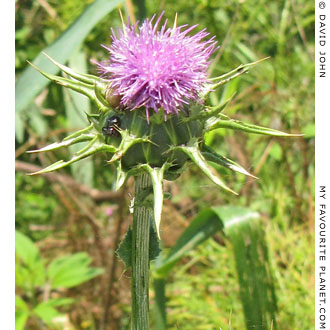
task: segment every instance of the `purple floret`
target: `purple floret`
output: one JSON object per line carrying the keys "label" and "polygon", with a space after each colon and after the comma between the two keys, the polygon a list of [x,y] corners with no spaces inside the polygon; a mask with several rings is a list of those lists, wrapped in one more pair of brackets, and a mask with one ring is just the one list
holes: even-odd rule
{"label": "purple floret", "polygon": [[207,69],[209,65],[208,59],[215,49],[214,37],[203,41],[209,34],[204,29],[193,36],[187,36],[197,25],[188,28],[187,25],[171,28],[166,28],[167,20],[161,28],[157,31],[162,15],[160,15],[155,24],[152,23],[155,16],[150,20],[145,20],[139,28],[137,24],[125,26],[116,33],[112,30],[112,43],[110,47],[104,47],[110,52],[110,60],[98,64],[103,77],[109,81],[111,88],[116,94],[121,96],[121,108],[133,110],[144,106],[149,119],[149,108],[157,112],[162,107],[166,115],[176,114],[183,109],[184,104],[188,104],[192,101],[199,101],[199,94],[207,82]]}

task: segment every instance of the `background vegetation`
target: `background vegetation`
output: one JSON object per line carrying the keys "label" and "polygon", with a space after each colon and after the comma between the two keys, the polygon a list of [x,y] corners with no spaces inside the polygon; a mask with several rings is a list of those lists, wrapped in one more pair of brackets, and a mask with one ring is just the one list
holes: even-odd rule
{"label": "background vegetation", "polygon": [[[244,63],[270,56],[268,60],[213,94],[211,102],[217,104],[237,90],[236,96],[226,111],[229,116],[249,122],[293,133],[300,132],[305,134],[303,138],[291,139],[272,138],[217,129],[206,137],[206,142],[216,150],[241,164],[260,179],[256,180],[218,168],[219,172],[239,195],[235,197],[217,189],[192,166],[176,182],[167,182],[165,189],[173,194],[171,200],[165,201],[161,233],[165,249],[173,246],[179,236],[200,211],[209,206],[235,204],[260,213],[275,287],[277,303],[277,329],[309,330],[314,327],[314,73],[314,4],[301,0],[260,1],[250,0],[230,1],[202,0],[180,1],[168,0],[157,1],[149,0],[145,2],[147,17],[164,10],[171,25],[177,12],[179,24],[199,24],[198,29],[206,28],[218,41],[221,46],[210,68],[210,76],[220,75]],[[133,189],[131,179],[120,192],[113,192],[114,167],[106,165],[106,155],[83,161],[68,169],[38,177],[25,176],[27,172],[32,172],[56,160],[68,157],[67,151],[37,155],[26,154],[27,150],[39,148],[62,137],[87,123],[84,112],[93,111],[87,100],[50,83],[25,110],[20,112],[17,120],[16,179],[16,226],[23,248],[18,253],[16,272],[18,308],[22,321],[25,309],[43,303],[34,317],[29,317],[27,329],[120,329],[129,329],[130,275],[114,252],[131,222],[128,208]],[[168,278],[167,295],[169,329],[244,329],[246,325],[240,298],[240,288],[232,249],[228,248],[220,235],[216,234],[185,256]],[[26,60],[32,60],[46,47],[52,44],[77,18],[92,1],[66,0],[16,0],[16,70],[18,79],[27,65]],[[69,58],[69,66],[95,74],[97,69],[91,62],[106,59],[107,53],[100,45],[109,43],[109,28],[121,26],[118,10],[114,10],[104,17],[92,30],[80,46]],[[50,279],[60,269],[68,276],[81,277],[77,283],[57,282],[57,286],[49,287]],[[126,16],[136,17],[138,5],[127,1],[119,6]],[[36,265],[41,268],[45,278],[37,278],[30,274]],[[65,273],[77,269],[79,276]],[[26,285],[28,276],[32,276],[31,285]],[[257,325],[253,329],[263,329],[267,325]],[[66,269],[62,262],[70,262]]]}

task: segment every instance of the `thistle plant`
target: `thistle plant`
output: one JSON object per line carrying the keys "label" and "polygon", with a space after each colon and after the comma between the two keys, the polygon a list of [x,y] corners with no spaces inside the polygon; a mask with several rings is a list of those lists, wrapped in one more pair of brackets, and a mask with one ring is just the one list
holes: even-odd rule
{"label": "thistle plant", "polygon": [[43,75],[51,81],[85,95],[96,105],[97,113],[87,114],[89,126],[68,136],[62,141],[31,152],[45,152],[83,142],[88,143],[69,160],[61,160],[34,174],[47,173],[64,167],[97,153],[106,153],[109,164],[115,164],[117,172],[116,189],[120,188],[128,177],[133,176],[135,180],[135,197],[133,203],[133,224],[118,252],[128,267],[132,267],[132,329],[149,329],[148,298],[149,264],[157,255],[159,250],[153,245],[156,239],[161,237],[160,225],[163,200],[163,180],[174,180],[178,178],[188,162],[193,162],[214,184],[228,192],[236,194],[219,176],[209,163],[214,163],[248,176],[253,176],[239,164],[217,153],[204,143],[204,134],[218,128],[238,130],[250,133],[284,137],[294,135],[232,119],[222,113],[233,97],[214,107],[209,105],[208,98],[210,93],[240,75],[245,73],[261,61],[238,66],[237,68],[219,77],[207,78],[207,72],[210,62],[210,57],[217,49],[216,42],[205,30],[192,34],[197,25],[191,26],[177,26],[177,16],[172,27],[167,27],[167,20],[161,26],[162,14],[158,17],[154,16],[138,25],[123,24],[121,29],[111,32],[112,45],[103,47],[109,52],[109,59],[97,64],[100,76],[78,73],[48,57],[65,75],[64,77],[49,74],[36,68]]}

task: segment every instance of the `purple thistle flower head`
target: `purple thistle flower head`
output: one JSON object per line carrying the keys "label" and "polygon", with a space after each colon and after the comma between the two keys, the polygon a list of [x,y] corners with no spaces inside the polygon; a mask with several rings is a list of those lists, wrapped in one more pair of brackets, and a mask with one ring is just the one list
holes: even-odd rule
{"label": "purple thistle flower head", "polygon": [[172,114],[176,114],[183,109],[184,104],[188,104],[192,101],[200,101],[199,93],[207,83],[207,69],[209,65],[208,59],[215,49],[214,37],[203,41],[209,35],[204,29],[193,36],[188,35],[197,25],[188,28],[186,24],[176,28],[176,22],[173,28],[167,28],[167,19],[162,27],[158,31],[158,26],[163,15],[163,12],[154,24],[155,15],[149,20],[145,20],[141,26],[125,24],[116,34],[112,29],[112,43],[110,47],[104,47],[110,52],[110,60],[98,64],[102,76],[109,81],[109,85],[113,93],[120,96],[120,107],[132,110],[145,106],[148,121],[150,108],[157,113],[160,108],[164,109],[165,116]]}

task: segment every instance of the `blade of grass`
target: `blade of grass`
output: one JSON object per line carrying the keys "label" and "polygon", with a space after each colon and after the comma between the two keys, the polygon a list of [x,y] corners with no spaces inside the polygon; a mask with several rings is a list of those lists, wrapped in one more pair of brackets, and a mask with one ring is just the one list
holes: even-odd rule
{"label": "blade of grass", "polygon": [[231,248],[235,261],[237,277],[239,282],[241,302],[243,306],[246,326],[246,330],[263,329],[276,329],[276,317],[277,305],[272,273],[268,255],[268,250],[265,238],[265,234],[257,217],[244,214],[244,209],[228,207],[214,208],[220,219],[224,219],[224,231],[230,242]]}
{"label": "blade of grass", "polygon": [[256,329],[254,328],[270,329],[270,325],[275,329],[276,300],[274,287],[268,258],[267,247],[264,237],[265,236],[260,223],[258,213],[254,212],[242,207],[227,206],[225,207],[216,207],[206,209],[199,213],[180,237],[175,245],[166,257],[161,256],[156,260],[154,272],[155,299],[156,303],[155,310],[155,321],[159,329],[166,329],[165,282],[168,275],[178,261],[189,251],[193,249],[220,230],[228,240],[229,251],[232,251],[236,264],[237,274],[240,286],[241,300],[243,306],[247,329]]}

